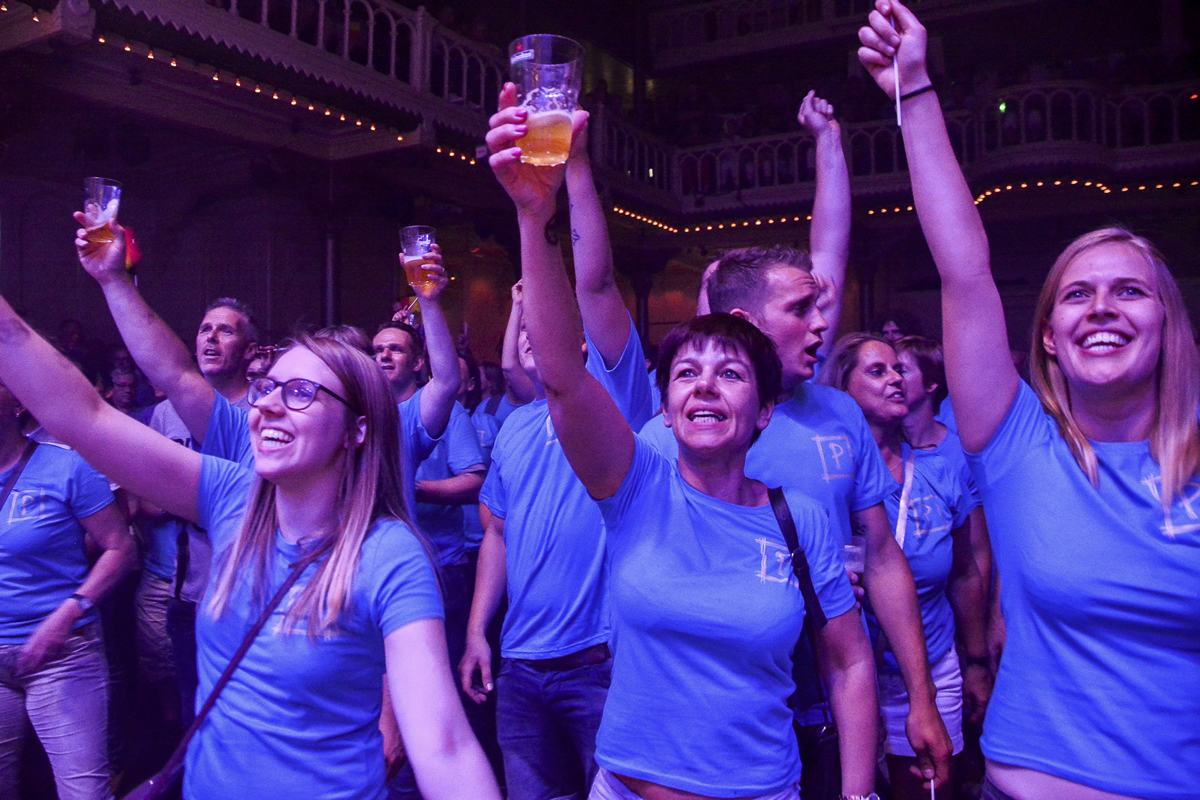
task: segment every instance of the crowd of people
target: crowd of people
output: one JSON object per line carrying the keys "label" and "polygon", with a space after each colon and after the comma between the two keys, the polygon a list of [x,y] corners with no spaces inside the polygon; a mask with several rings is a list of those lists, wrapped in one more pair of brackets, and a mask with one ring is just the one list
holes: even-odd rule
{"label": "crowd of people", "polygon": [[[1200,484],[1200,361],[1179,289],[1152,244],[1119,227],[1090,232],[1069,245],[1050,270],[1038,305],[1027,384],[1015,368],[980,216],[954,156],[925,62],[926,29],[901,2],[878,0],[860,34],[859,59],[885,94],[912,86],[900,99],[916,211],[943,281],[944,343],[899,329],[837,336],[850,233],[850,183],[834,108],[810,92],[798,119],[814,136],[817,188],[808,253],[767,244],[726,252],[705,271],[696,316],[665,336],[652,372],[615,282],[611,246],[587,154],[587,111],[576,111],[570,157],[560,168],[520,163],[527,116],[507,84],[487,137],[493,171],[517,210],[522,268],[498,365],[457,349],[440,304],[447,279],[435,248],[429,284],[417,286],[421,323],[400,314],[371,334],[346,325],[305,332],[268,347],[244,303],[221,297],[206,309],[191,348],[147,305],[124,267],[123,236],[104,246],[76,238],[81,267],[99,283],[125,345],[106,391],[0,302],[0,798],[16,798],[27,724],[47,752],[60,798],[111,798],[108,662],[97,606],[136,570],[137,674],[176,737],[200,715],[187,745],[182,791],[186,798],[592,798],[596,800],[950,798],[967,740],[963,722],[982,723],[986,800],[1191,798],[1200,784],[1200,529],[1191,503]],[[569,282],[555,225],[561,186],[567,190],[576,282]]]}

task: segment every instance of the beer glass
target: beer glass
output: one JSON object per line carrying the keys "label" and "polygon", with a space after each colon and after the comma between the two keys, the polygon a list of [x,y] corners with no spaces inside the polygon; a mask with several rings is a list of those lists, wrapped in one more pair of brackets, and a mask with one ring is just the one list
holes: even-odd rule
{"label": "beer glass", "polygon": [[554,166],[567,162],[571,142],[572,113],[578,102],[582,82],[583,49],[577,42],[557,35],[535,34],[516,39],[508,46],[512,80],[516,86],[518,104],[528,109],[527,134],[516,142],[522,150],[521,161],[538,166]]}
{"label": "beer glass", "polygon": [[96,177],[85,178],[85,198],[84,203],[85,227],[85,239],[93,249],[111,243],[115,237],[110,225],[116,219],[121,193],[121,184],[106,178]]}
{"label": "beer glass", "polygon": [[401,258],[406,274],[407,283],[415,289],[419,288],[424,291],[431,291],[434,285],[426,266],[432,263],[426,256],[435,242],[436,229],[428,226],[407,226],[400,231],[402,254]]}
{"label": "beer glass", "polygon": [[842,555],[845,567],[849,571],[858,575],[861,581],[862,574],[865,570],[865,538],[858,536],[851,536],[851,544],[842,546]]}

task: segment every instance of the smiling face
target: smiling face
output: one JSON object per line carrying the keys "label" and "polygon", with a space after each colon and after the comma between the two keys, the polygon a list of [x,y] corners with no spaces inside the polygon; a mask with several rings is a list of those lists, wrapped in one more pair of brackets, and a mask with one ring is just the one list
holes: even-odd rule
{"label": "smiling face", "polygon": [[783,390],[790,393],[801,383],[812,378],[823,334],[829,326],[818,307],[820,289],[810,273],[795,267],[779,265],[766,272],[766,300],[760,309],[740,313],[753,323],[774,342],[783,368]]}
{"label": "smiling face", "polygon": [[672,360],[665,407],[665,423],[673,430],[682,450],[700,454],[734,453],[748,449],[755,433],[764,429],[770,420],[773,404],[761,406],[753,365],[749,357],[738,349],[725,350],[709,339],[703,343],[684,346]]}
{"label": "smiling face", "polygon": [[242,314],[229,307],[219,306],[207,312],[198,330],[196,340],[196,356],[201,372],[211,380],[223,378],[244,372],[253,356],[253,350],[247,321]]}
{"label": "smiling face", "polygon": [[901,373],[902,366],[892,348],[883,342],[869,340],[858,348],[856,366],[850,371],[846,390],[861,408],[869,424],[875,427],[887,427],[899,424],[908,413]]}
{"label": "smiling face", "polygon": [[394,328],[385,328],[375,335],[373,340],[374,358],[397,397],[408,394],[410,389],[414,389],[424,363],[418,344],[412,335],[406,331]]}
{"label": "smiling face", "polygon": [[1164,307],[1158,296],[1157,280],[1153,268],[1134,247],[1120,242],[1108,242],[1084,251],[1066,267],[1054,296],[1054,306],[1042,329],[1043,346],[1048,354],[1056,359],[1073,397],[1096,389],[1142,389],[1155,384],[1163,345]]}
{"label": "smiling face", "polygon": [[[318,391],[311,405],[299,411],[286,408],[281,391],[277,389],[259,400],[249,413],[249,421],[257,474],[278,486],[309,483],[329,476],[340,481],[341,473],[340,459],[360,441],[352,437],[346,406],[325,392]],[[329,368],[312,352],[302,347],[294,347],[281,355],[267,376],[280,383],[295,378],[308,378],[340,396],[346,396],[343,385]]]}

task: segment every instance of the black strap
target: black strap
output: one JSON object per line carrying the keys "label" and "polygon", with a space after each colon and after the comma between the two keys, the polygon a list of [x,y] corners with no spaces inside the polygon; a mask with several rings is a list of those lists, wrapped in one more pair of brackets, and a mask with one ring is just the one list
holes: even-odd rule
{"label": "black strap", "polygon": [[159,774],[169,775],[182,764],[186,753],[187,746],[216,702],[217,698],[229,680],[255,639],[283,598],[299,578],[303,571],[319,557],[329,550],[332,545],[331,539],[294,564],[292,571],[263,611],[240,645],[190,726]]}
{"label": "black strap", "polygon": [[484,410],[488,415],[495,416],[500,403],[505,395],[499,394],[489,398]]}
{"label": "black strap", "polygon": [[0,492],[0,508],[3,507],[16,484],[20,476],[38,445],[37,441],[30,439],[20,458],[18,460]]}
{"label": "black strap", "polygon": [[782,488],[775,487],[767,489],[772,508],[789,549],[793,571],[798,581],[805,603],[805,624],[810,625],[816,630],[822,630],[828,621],[822,609],[812,581],[809,565],[804,551],[800,549],[797,531]]}

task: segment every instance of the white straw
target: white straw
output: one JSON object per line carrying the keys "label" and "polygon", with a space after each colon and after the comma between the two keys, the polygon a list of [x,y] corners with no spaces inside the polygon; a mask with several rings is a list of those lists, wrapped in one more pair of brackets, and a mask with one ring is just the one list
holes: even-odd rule
{"label": "white straw", "polygon": [[[896,115],[896,122],[898,127],[902,127],[901,106],[901,97],[899,71],[897,56],[893,55],[894,84],[895,103]],[[888,19],[895,31],[895,26],[894,15]]]}
{"label": "white straw", "polygon": [[935,782],[932,778],[930,781],[930,790],[931,800],[936,800]]}

